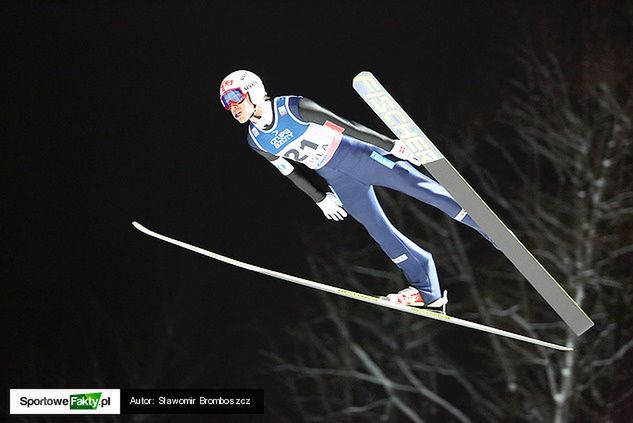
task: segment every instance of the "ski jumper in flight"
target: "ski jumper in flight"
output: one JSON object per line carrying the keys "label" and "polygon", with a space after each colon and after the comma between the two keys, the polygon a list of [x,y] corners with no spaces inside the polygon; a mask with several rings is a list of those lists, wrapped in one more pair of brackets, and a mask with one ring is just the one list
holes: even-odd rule
{"label": "ski jumper in flight", "polygon": [[[309,99],[301,96],[281,96],[270,99],[267,95],[261,79],[250,71],[238,70],[228,75],[222,82],[220,88],[221,103],[240,124],[249,123],[247,140],[250,147],[263,156],[315,202],[329,220],[341,220],[349,214],[366,228],[369,234],[380,246],[385,253],[402,271],[410,286],[396,293],[387,295],[383,299],[402,304],[433,308],[444,307],[448,299],[442,295],[436,267],[432,255],[409,239],[394,227],[385,214],[375,194],[374,186],[382,186],[401,192],[439,209],[452,218],[478,231],[484,238],[489,239],[485,233],[453,198],[442,185],[418,171],[411,163],[419,165],[421,161],[398,139],[391,139],[357,123],[338,116]],[[311,184],[291,162],[298,162],[312,169],[326,181],[332,192],[322,192]]]}

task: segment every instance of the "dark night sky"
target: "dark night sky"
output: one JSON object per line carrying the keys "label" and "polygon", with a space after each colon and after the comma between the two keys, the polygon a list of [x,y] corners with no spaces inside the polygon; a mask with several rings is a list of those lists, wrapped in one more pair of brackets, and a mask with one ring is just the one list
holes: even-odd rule
{"label": "dark night sky", "polygon": [[[335,2],[306,5],[206,5],[201,2],[119,5],[82,2],[22,3],[3,6],[3,116],[2,169],[6,186],[3,202],[3,269],[1,301],[5,334],[0,375],[4,389],[10,386],[79,386],[95,380],[95,362],[105,385],[187,387],[178,376],[208,360],[192,384],[210,387],[266,386],[258,355],[283,322],[297,318],[302,307],[315,299],[312,291],[224,265],[145,237],[130,226],[135,219],[158,231],[229,256],[302,276],[308,276],[301,237],[330,225],[313,204],[245,145],[245,132],[223,110],[217,100],[217,85],[226,74],[242,67],[260,74],[271,94],[302,94],[343,115],[383,130],[372,113],[352,89],[351,80],[360,70],[371,70],[424,128],[425,117],[460,114],[458,105],[473,104],[480,113],[491,113],[498,101],[496,87],[505,71],[505,56],[517,33],[516,23],[504,2],[433,2],[369,5]],[[151,373],[146,358],[166,337],[182,349],[172,353],[179,360],[168,370]],[[116,339],[124,339],[125,353],[113,346]],[[546,10],[539,5],[530,10],[535,16]]]}

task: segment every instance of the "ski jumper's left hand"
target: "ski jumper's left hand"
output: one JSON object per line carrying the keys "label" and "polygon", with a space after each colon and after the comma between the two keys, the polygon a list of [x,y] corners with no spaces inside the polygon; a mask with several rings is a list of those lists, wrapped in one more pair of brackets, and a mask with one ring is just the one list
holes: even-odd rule
{"label": "ski jumper's left hand", "polygon": [[332,193],[328,192],[323,200],[317,203],[316,203],[323,212],[326,217],[331,220],[340,221],[347,217],[347,212],[343,209],[342,204],[338,198]]}
{"label": "ski jumper's left hand", "polygon": [[396,139],[392,148],[390,152],[392,154],[396,157],[400,159],[406,160],[415,165],[420,166],[422,162],[400,139]]}

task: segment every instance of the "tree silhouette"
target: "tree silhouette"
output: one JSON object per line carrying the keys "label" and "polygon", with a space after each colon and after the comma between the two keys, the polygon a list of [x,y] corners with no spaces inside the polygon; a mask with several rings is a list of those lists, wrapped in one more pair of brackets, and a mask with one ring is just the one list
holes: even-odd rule
{"label": "tree silhouette", "polygon": [[[443,284],[453,291],[450,313],[548,340],[561,340],[575,351],[561,353],[497,337],[478,334],[394,312],[321,295],[323,307],[306,312],[310,317],[288,329],[294,349],[271,348],[266,354],[295,404],[297,414],[305,421],[423,421],[434,417],[446,421],[555,421],[620,421],[632,410],[631,370],[627,367],[633,347],[633,319],[628,311],[632,305],[633,207],[633,43],[630,8],[617,19],[610,13],[589,13],[572,35],[563,29],[553,35],[536,27],[525,31],[523,44],[513,52],[516,74],[510,81],[495,121],[482,131],[479,124],[465,123],[452,133],[449,156],[518,236],[597,324],[580,338],[571,333],[506,259],[449,219],[405,197],[380,189],[381,202],[394,222],[434,254]],[[407,282],[357,226],[340,235],[335,256],[316,239],[309,240],[315,252],[310,261],[314,277],[362,292],[383,293],[403,288]],[[579,35],[572,52],[566,37]]]}

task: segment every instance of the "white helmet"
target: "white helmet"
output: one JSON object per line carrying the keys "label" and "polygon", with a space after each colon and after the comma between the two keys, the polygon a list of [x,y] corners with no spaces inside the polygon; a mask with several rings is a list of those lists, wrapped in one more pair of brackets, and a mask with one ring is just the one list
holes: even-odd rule
{"label": "white helmet", "polygon": [[220,86],[220,100],[225,109],[229,110],[232,103],[240,103],[248,93],[251,102],[255,105],[261,104],[265,101],[266,93],[263,83],[257,75],[247,70],[239,70],[231,73],[225,77]]}

